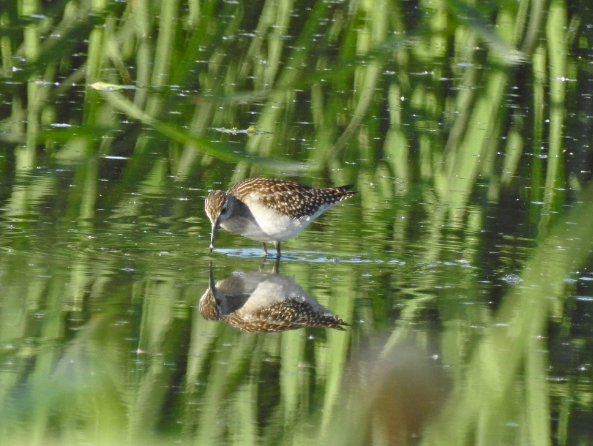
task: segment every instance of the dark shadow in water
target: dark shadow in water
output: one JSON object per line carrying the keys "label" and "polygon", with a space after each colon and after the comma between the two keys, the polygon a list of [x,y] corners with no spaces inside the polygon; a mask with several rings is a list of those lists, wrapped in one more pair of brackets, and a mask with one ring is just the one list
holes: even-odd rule
{"label": "dark shadow in water", "polygon": [[279,273],[279,262],[277,258],[271,272],[258,271],[248,272],[238,272],[227,278],[215,283],[211,263],[209,270],[209,287],[199,301],[199,310],[204,319],[214,321],[221,320],[238,330],[256,333],[265,332],[276,332],[307,327],[322,327],[343,330],[347,323],[322,306],[297,283],[294,278]]}

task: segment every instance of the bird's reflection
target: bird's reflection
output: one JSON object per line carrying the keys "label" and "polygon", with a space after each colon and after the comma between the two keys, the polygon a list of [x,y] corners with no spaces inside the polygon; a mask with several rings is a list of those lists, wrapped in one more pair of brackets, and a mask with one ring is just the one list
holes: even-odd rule
{"label": "bird's reflection", "polygon": [[347,323],[322,306],[296,283],[294,278],[278,273],[278,261],[271,272],[239,272],[215,284],[211,264],[209,271],[209,287],[199,301],[199,310],[204,319],[213,321],[220,320],[239,330],[256,333],[265,332],[276,332],[306,327],[322,327],[343,330]]}

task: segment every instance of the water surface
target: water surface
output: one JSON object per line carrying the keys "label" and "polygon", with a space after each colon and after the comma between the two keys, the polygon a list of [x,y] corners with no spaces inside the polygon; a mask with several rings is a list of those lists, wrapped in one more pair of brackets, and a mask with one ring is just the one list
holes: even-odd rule
{"label": "water surface", "polygon": [[[407,1],[373,2],[128,2],[71,3],[53,6],[16,2],[3,13],[0,142],[0,440],[4,444],[482,444],[590,444],[593,289],[591,187],[590,9],[554,0],[544,13],[531,4],[492,4],[485,9],[454,2],[428,3]],[[214,252],[208,252],[210,224],[203,209],[206,195],[250,176],[285,178],[320,187],[355,184],[356,196],[330,209],[296,238],[283,243],[282,259],[262,258],[261,244],[220,230]],[[280,288],[317,304],[346,323],[342,330],[307,326],[275,333],[247,333],[224,312],[206,319],[198,304],[213,280],[268,275],[276,267],[278,276],[258,284],[267,289]],[[241,305],[248,296],[226,291]]]}

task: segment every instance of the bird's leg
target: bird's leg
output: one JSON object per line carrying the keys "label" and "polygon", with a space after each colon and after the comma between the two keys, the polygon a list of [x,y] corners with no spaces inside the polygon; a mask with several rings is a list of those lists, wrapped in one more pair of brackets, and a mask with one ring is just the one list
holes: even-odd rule
{"label": "bird's leg", "polygon": [[277,274],[279,273],[279,271],[280,257],[278,256],[275,261],[274,264],[274,266],[272,270],[272,273]]}
{"label": "bird's leg", "polygon": [[276,248],[277,258],[279,259],[281,257],[281,253],[280,242],[278,241],[279,242],[274,242],[274,244]]}
{"label": "bird's leg", "polygon": [[268,273],[277,274],[279,273],[279,268],[280,260],[277,256],[274,261],[274,263],[271,270],[269,271],[268,272],[266,268],[268,260],[269,259],[265,258],[263,259],[259,269],[259,272],[264,272]]}
{"label": "bird's leg", "polygon": [[263,243],[263,247],[264,257],[267,257],[268,255],[267,246],[266,248],[266,243]]}

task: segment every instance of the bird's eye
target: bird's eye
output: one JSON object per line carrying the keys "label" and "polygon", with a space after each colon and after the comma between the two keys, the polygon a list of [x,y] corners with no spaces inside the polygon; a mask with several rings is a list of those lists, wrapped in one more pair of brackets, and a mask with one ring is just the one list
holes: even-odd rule
{"label": "bird's eye", "polygon": [[221,211],[221,215],[222,214],[226,213],[227,209],[227,205],[226,204],[222,207]]}

